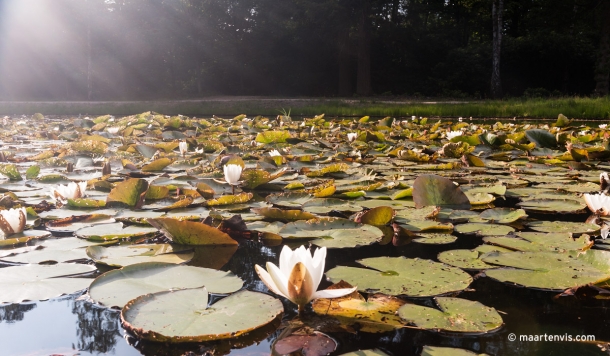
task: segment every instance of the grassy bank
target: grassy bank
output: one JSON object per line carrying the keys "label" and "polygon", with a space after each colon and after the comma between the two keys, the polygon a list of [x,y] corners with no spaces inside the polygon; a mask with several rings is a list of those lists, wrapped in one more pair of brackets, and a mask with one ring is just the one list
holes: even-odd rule
{"label": "grassy bank", "polygon": [[196,100],[160,101],[118,101],[96,102],[0,102],[0,115],[31,114],[38,112],[48,115],[100,115],[104,114],[127,115],[151,110],[166,114],[180,114],[192,116],[231,115],[241,114],[274,116],[280,113],[283,109],[290,110],[293,116],[324,114],[331,116],[391,116],[395,117],[426,116],[489,118],[500,117],[535,118],[555,118],[561,113],[571,118],[590,119],[610,119],[610,97],[598,98],[517,99],[489,101],[432,101],[385,98],[354,99],[292,98],[222,97]]}

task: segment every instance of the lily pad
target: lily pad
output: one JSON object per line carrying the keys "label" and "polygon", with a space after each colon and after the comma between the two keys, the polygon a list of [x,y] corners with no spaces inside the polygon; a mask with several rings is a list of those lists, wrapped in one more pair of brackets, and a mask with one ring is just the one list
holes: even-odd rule
{"label": "lily pad", "polygon": [[485,254],[476,250],[459,249],[455,250],[450,250],[442,252],[438,254],[437,258],[440,262],[467,270],[479,270],[491,268],[496,268],[496,266],[488,264],[482,261],[481,256]]}
{"label": "lily pad", "polygon": [[96,262],[115,267],[121,267],[138,263],[149,262],[159,262],[179,264],[189,262],[194,256],[193,250],[187,250],[183,247],[177,249],[173,246],[168,244],[139,244],[133,245],[111,247],[95,246],[87,247],[86,252],[87,256]]}
{"label": "lily pad", "polygon": [[427,346],[427,345],[423,347],[422,352],[420,356],[487,356],[487,354],[478,354],[475,352],[463,349],[449,347]]}
{"label": "lily pad", "polygon": [[413,304],[405,304],[398,311],[398,315],[408,323],[423,329],[452,332],[469,333],[487,333],[500,329],[503,324],[502,318],[494,308],[486,306],[478,302],[459,298],[441,297],[436,297],[435,301],[439,309],[432,308]]}
{"label": "lily pad", "polygon": [[0,268],[0,283],[3,287],[0,290],[0,303],[18,303],[29,300],[44,300],[75,292],[86,288],[91,283],[92,279],[88,278],[67,278],[91,273],[95,271],[95,266],[79,264],[68,264],[60,263],[53,265],[29,265]]}
{"label": "lily pad", "polygon": [[137,226],[128,226],[124,227],[123,223],[118,222],[118,223],[105,224],[95,225],[83,228],[76,231],[75,234],[78,237],[95,241],[105,241],[121,239],[129,239],[135,237],[145,237],[154,235],[158,230],[154,228]]}
{"label": "lily pad", "polygon": [[286,239],[297,239],[308,238],[313,239],[311,243],[321,247],[334,248],[344,248],[368,245],[380,241],[384,235],[382,231],[376,227],[369,225],[356,223],[346,219],[335,218],[309,221],[299,221],[286,224],[280,229],[279,234]]}
{"label": "lily pad", "polygon": [[[375,294],[370,296],[366,299],[356,291],[344,297],[329,299],[321,298],[314,301],[312,307],[317,314],[331,316],[339,320],[342,324],[354,327],[359,331],[376,333],[390,331],[403,326],[403,321],[396,315],[396,311],[406,302],[395,297],[379,294]],[[339,288],[351,288],[351,286],[343,281],[328,288],[330,289]]]}
{"label": "lily pad", "polygon": [[504,225],[495,224],[487,223],[466,223],[455,226],[455,231],[459,233],[468,235],[473,234],[479,236],[503,236],[515,231],[512,227]]}
{"label": "lily pad", "polygon": [[531,288],[546,290],[559,291],[592,283],[594,284],[604,282],[610,279],[610,251],[588,250],[584,252],[578,251],[554,252],[516,252],[492,253],[482,258],[484,262],[504,267],[485,271],[487,276],[505,283],[509,283]]}
{"label": "lily pad", "polygon": [[370,293],[377,292],[390,295],[405,295],[411,297],[426,297],[444,294],[464,290],[472,281],[472,277],[467,273],[459,269],[445,264],[423,259],[409,259],[402,257],[375,257],[356,261],[364,266],[374,268],[370,269],[340,266],[333,268],[326,273],[328,278],[335,283],[343,280],[353,285],[357,285],[360,291]]}
{"label": "lily pad", "polygon": [[146,180],[138,178],[131,178],[119,183],[112,189],[108,195],[106,202],[109,207],[115,207],[113,206],[123,207],[140,208],[143,204],[149,184]]}
{"label": "lily pad", "polygon": [[418,234],[420,237],[413,239],[413,242],[418,243],[436,245],[450,244],[456,241],[457,237],[453,235],[448,234],[436,233],[428,233],[426,234]]}
{"label": "lily pad", "polygon": [[185,245],[235,245],[239,244],[227,234],[214,227],[199,222],[189,221],[182,221],[170,218],[147,219],[150,224],[160,230],[175,243]]}
{"label": "lily pad", "polygon": [[372,209],[363,214],[360,218],[360,222],[364,224],[375,225],[385,225],[390,223],[394,216],[395,212],[391,207],[384,206],[380,206]]}
{"label": "lily pad", "polygon": [[208,293],[206,288],[198,288],[173,291],[165,291],[141,296],[129,302],[121,312],[121,319],[124,328],[140,338],[157,342],[200,342],[237,337],[271,322],[283,313],[283,306],[279,300],[265,294],[244,290],[224,298],[208,307]]}
{"label": "lily pad", "polygon": [[332,211],[349,212],[358,212],[362,210],[362,206],[341,199],[329,198],[314,198],[305,202],[302,206],[303,210],[310,213],[317,214],[327,214]]}
{"label": "lily pad", "polygon": [[46,231],[38,230],[25,230],[20,233],[14,234],[5,239],[0,240],[0,247],[7,247],[19,244],[25,243],[33,239],[40,239],[50,237],[51,233]]}
{"label": "lily pad", "polygon": [[421,208],[425,206],[440,206],[458,209],[470,209],[470,201],[466,195],[449,179],[435,175],[424,174],[417,177],[413,184],[413,200],[417,208]]}
{"label": "lily pad", "polygon": [[284,210],[276,208],[255,208],[251,210],[257,214],[261,215],[265,218],[271,220],[290,221],[305,220],[316,219],[317,217],[311,213],[305,212],[301,210]]}
{"label": "lily pad", "polygon": [[198,267],[178,265],[170,263],[152,262],[147,262],[126,266],[120,269],[107,272],[95,279],[89,288],[89,294],[94,301],[110,307],[116,306],[121,308],[131,300],[142,295],[173,289],[188,288],[199,288],[205,286],[212,293],[222,294],[235,292],[241,288],[243,284],[242,280],[234,275],[233,273]]}
{"label": "lily pad", "polygon": [[532,221],[525,224],[534,231],[554,233],[567,232],[577,235],[584,233],[590,234],[594,234],[600,231],[600,227],[597,225],[588,223],[584,223],[564,221]]}
{"label": "lily pad", "polygon": [[521,219],[527,218],[526,212],[522,209],[498,208],[494,208],[492,209],[488,209],[482,212],[481,213],[476,220],[480,220],[485,221],[492,223],[505,224],[509,224]]}

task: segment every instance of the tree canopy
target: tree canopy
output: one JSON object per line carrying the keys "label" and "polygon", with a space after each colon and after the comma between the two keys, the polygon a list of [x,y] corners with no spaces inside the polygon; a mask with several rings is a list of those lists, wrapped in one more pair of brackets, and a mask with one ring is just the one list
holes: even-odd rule
{"label": "tree canopy", "polygon": [[607,94],[610,68],[610,26],[604,18],[610,7],[602,0],[231,0],[0,0],[0,100],[126,100],[192,98],[210,95],[350,96],[357,95],[395,95],[486,98],[491,96],[493,45],[493,3],[501,3],[501,25],[500,69],[502,92],[510,96],[530,96]]}

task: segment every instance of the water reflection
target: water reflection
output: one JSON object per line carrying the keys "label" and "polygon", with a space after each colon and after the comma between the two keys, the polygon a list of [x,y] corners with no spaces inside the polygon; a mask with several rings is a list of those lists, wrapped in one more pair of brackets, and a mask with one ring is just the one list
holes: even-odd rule
{"label": "water reflection", "polygon": [[11,304],[4,306],[0,306],[0,322],[14,323],[23,320],[26,313],[36,308],[37,305],[34,302],[29,304]]}
{"label": "water reflection", "polygon": [[86,301],[77,300],[72,302],[71,308],[73,313],[77,315],[76,332],[78,338],[77,349],[90,352],[105,353],[112,351],[114,349],[117,339],[121,338],[119,322],[119,312],[98,306]]}

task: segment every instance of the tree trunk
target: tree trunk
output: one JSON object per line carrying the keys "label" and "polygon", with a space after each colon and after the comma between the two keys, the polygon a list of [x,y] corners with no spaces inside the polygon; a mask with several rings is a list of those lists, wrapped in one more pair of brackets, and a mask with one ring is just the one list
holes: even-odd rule
{"label": "tree trunk", "polygon": [[601,24],[600,23],[601,30],[600,41],[595,73],[595,79],[596,85],[594,93],[599,96],[605,96],[609,94],[610,68],[610,21],[608,21],[608,16],[610,16],[610,4],[607,0],[600,3],[601,8],[599,12]]}
{"label": "tree trunk", "polygon": [[503,27],[502,17],[504,1],[502,0],[492,0],[492,22],[493,26],[492,53],[492,65],[491,88],[491,98],[501,98],[503,94],[502,89],[500,68],[502,33]]}
{"label": "tree trunk", "polygon": [[338,78],[338,95],[345,97],[352,95],[352,86],[350,65],[351,61],[349,27],[347,25],[340,30],[338,44],[338,65],[339,69]]}
{"label": "tree trunk", "polygon": [[371,83],[371,70],[370,37],[370,21],[369,17],[370,11],[370,0],[363,0],[360,17],[358,40],[358,57],[357,80],[357,94],[364,96],[368,96],[372,94]]}

